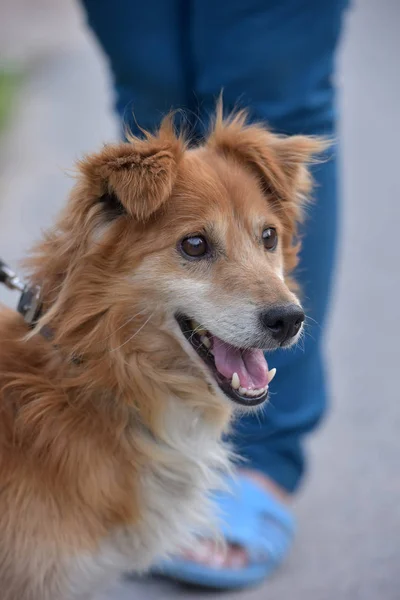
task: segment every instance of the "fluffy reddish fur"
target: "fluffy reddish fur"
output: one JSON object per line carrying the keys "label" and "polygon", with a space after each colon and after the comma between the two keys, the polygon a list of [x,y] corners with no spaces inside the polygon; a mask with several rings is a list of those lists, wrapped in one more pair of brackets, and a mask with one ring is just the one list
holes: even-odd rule
{"label": "fluffy reddish fur", "polygon": [[[226,232],[228,260],[214,269],[215,284],[222,293],[235,283],[256,301],[272,301],[284,293],[279,286],[266,292],[255,265],[241,263],[228,253],[240,255],[232,214],[247,226],[249,215],[261,210],[274,217],[281,234],[286,278],[297,263],[297,224],[301,218],[302,199],[310,190],[310,178],[305,165],[324,147],[320,141],[300,136],[291,138],[277,137],[260,125],[246,125],[243,112],[224,122],[219,110],[211,134],[199,151],[188,150],[184,137],[175,135],[170,117],[164,121],[157,135],[109,146],[80,162],[78,179],[69,201],[55,228],[48,232],[29,260],[30,281],[42,285],[44,314],[34,333],[30,335],[20,315],[4,308],[0,315],[0,583],[2,600],[62,598],[62,564],[67,557],[94,552],[114,528],[139,525],[145,508],[139,481],[141,472],[152,462],[163,459],[163,444],[149,446],[141,435],[142,429],[164,442],[164,396],[171,395],[192,406],[220,435],[230,422],[231,406],[217,396],[177,339],[163,329],[163,306],[158,295],[157,279],[164,273],[179,280],[181,270],[170,251],[181,237],[206,222],[220,223]],[[100,199],[112,192],[124,208],[118,216],[111,215]],[[37,332],[46,324],[53,330],[53,341],[46,340]],[[154,257],[154,268],[140,273],[142,263]],[[251,190],[261,199],[252,201]],[[231,181],[238,184],[230,190]]]}

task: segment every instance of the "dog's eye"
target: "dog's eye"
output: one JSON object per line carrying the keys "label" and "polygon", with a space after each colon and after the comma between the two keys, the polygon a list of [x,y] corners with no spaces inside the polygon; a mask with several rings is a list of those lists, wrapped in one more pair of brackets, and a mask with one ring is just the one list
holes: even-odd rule
{"label": "dog's eye", "polygon": [[269,227],[264,230],[262,234],[262,237],[264,248],[269,251],[272,251],[276,249],[278,241],[278,236],[277,232],[275,228]]}
{"label": "dog's eye", "polygon": [[183,239],[180,244],[180,248],[183,255],[187,257],[194,258],[203,258],[208,254],[209,250],[209,246],[207,241],[204,237],[199,235],[190,236]]}

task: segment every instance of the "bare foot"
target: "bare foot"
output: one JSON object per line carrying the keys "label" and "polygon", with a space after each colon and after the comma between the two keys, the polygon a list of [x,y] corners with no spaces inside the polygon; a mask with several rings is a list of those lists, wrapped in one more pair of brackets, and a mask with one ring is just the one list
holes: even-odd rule
{"label": "bare foot", "polygon": [[[220,548],[216,543],[210,540],[199,540],[198,545],[193,549],[184,553],[185,558],[192,561],[209,566],[216,569],[225,568],[239,569],[247,566],[248,560],[246,551],[242,547],[235,544],[228,544],[225,549]],[[255,471],[242,469],[241,472],[251,479],[258,485],[274,495],[279,501],[289,505],[291,496],[281,487],[262,473]]]}

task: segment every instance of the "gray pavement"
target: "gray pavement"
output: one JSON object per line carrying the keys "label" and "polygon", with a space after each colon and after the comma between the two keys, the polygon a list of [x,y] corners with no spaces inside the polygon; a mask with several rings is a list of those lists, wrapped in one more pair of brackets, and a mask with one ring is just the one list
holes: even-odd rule
{"label": "gray pavement", "polygon": [[[225,594],[223,598],[247,600],[400,600],[400,419],[398,373],[400,326],[397,303],[400,293],[399,252],[400,192],[398,139],[400,132],[400,36],[400,3],[396,0],[358,0],[349,15],[340,58],[339,81],[343,119],[341,129],[343,180],[343,206],[338,277],[327,346],[331,373],[333,399],[330,417],[310,442],[311,470],[307,485],[295,503],[300,525],[297,543],[285,567],[263,587],[243,593]],[[20,27],[22,0],[7,4],[8,18],[0,21],[0,54],[4,45],[9,56],[22,60],[28,72],[13,124],[0,143],[0,255],[16,262],[61,206],[72,183],[67,173],[76,157],[115,137],[116,125],[110,110],[110,96],[103,60],[90,37],[84,31],[77,8],[68,0],[41,0],[31,4],[29,17]],[[217,599],[218,593],[196,593],[167,582],[126,581],[105,592],[100,600],[157,599],[200,597]],[[32,5],[46,5],[48,32]],[[0,290],[0,298],[10,304],[14,299]],[[0,0],[3,18],[6,0]]]}

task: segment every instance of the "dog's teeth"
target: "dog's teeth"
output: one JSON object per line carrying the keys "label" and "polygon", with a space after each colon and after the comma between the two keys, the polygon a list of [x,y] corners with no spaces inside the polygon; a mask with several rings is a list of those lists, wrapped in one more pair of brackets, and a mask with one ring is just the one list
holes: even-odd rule
{"label": "dog's teeth", "polygon": [[250,397],[258,397],[266,393],[268,389],[268,385],[263,388],[257,389],[249,389],[241,387],[239,387],[238,392],[242,395],[244,395]]}
{"label": "dog's teeth", "polygon": [[252,397],[254,394],[254,390],[251,390],[247,388],[241,387],[240,386],[238,390],[241,395],[245,395],[249,397]]}
{"label": "dog's teeth", "polygon": [[231,384],[232,388],[236,390],[239,390],[240,388],[240,380],[238,374],[235,372],[232,377]]}
{"label": "dog's teeth", "polygon": [[276,374],[277,370],[278,369],[274,368],[269,371],[269,379],[268,384],[271,383],[274,378]]}
{"label": "dog's teeth", "polygon": [[263,395],[267,392],[268,388],[268,385],[263,388],[257,389],[251,389],[245,388],[240,386],[237,391],[242,395],[249,397],[258,397]]}
{"label": "dog's teeth", "polygon": [[201,339],[202,344],[208,349],[212,348],[211,347],[211,343],[209,339],[204,335],[202,335],[200,339]]}
{"label": "dog's teeth", "polygon": [[197,334],[201,336],[201,335],[205,335],[207,332],[200,324],[200,323],[193,319],[192,321],[191,319],[191,326],[193,331]]}
{"label": "dog's teeth", "polygon": [[192,319],[190,322],[193,332],[199,335],[200,336],[206,335],[207,334],[207,330],[198,322],[196,320]]}

